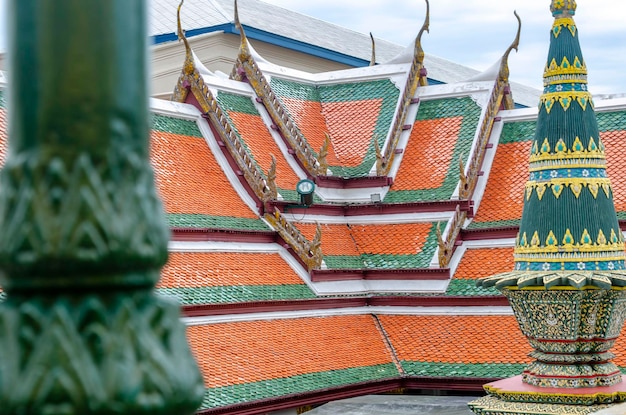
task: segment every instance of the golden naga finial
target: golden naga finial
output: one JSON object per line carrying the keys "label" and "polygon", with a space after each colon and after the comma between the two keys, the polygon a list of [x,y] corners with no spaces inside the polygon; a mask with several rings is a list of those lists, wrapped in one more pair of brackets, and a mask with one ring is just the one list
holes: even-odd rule
{"label": "golden naga finial", "polygon": [[234,0],[234,22],[235,26],[240,32],[241,39],[241,43],[239,53],[240,58],[250,56],[250,51],[248,46],[248,42],[243,26],[240,21],[239,17],[238,8],[238,4],[237,0]]}
{"label": "golden naga finial", "polygon": [[371,31],[370,34],[372,49],[370,64],[370,66],[375,66],[376,62],[376,55],[375,44],[375,40]]}
{"label": "golden naga finial", "polygon": [[509,74],[508,59],[511,51],[514,49],[517,51],[519,46],[521,31],[521,20],[519,16],[515,10],[514,14],[517,19],[518,23],[518,28],[516,36],[513,42],[505,52],[502,57],[499,75],[500,80],[504,82],[508,83],[509,79]]}
{"label": "golden naga finial", "polygon": [[181,41],[182,40],[185,46],[186,52],[185,60],[183,68],[183,73],[186,75],[191,75],[195,68],[192,50],[182,28],[181,17],[181,10],[185,0],[181,0],[179,5],[177,9],[177,31],[178,40]]}
{"label": "golden naga finial", "polygon": [[[417,36],[415,42],[415,52],[417,61],[419,65],[423,67],[425,55],[424,51],[422,47],[421,42],[422,36],[424,32],[429,32],[430,16],[430,9],[429,0],[425,0],[426,2],[426,15],[424,23]],[[420,73],[420,86],[427,86],[427,81],[426,76],[422,76]]]}
{"label": "golden naga finial", "polygon": [[271,164],[267,174],[267,185],[269,189],[269,197],[272,199],[276,199],[277,197],[276,174],[277,176],[277,164],[275,156],[272,154],[270,154],[271,158]]}
{"label": "golden naga finial", "polygon": [[459,194],[463,200],[469,197],[468,190],[469,190],[469,186],[467,176],[465,173],[465,166],[463,162],[462,156],[459,156],[459,171],[460,185]]}
{"label": "golden naga finial", "polygon": [[375,150],[376,160],[376,165],[377,175],[381,176],[384,175],[383,171],[384,157],[381,149],[378,142],[378,136],[375,136],[374,139]]}
{"label": "golden naga finial", "polygon": [[437,241],[439,250],[438,253],[438,263],[441,268],[446,268],[448,264],[448,247],[446,242],[443,238],[440,227],[440,222],[437,222],[436,233]]}
{"label": "golden naga finial", "polygon": [[[508,59],[511,51],[514,49],[518,51],[521,33],[521,26],[522,28],[521,20],[519,16],[515,10],[514,14],[518,22],[518,28],[516,36],[512,43],[503,55],[501,62],[500,69],[498,77],[498,82],[508,85],[510,72],[508,64]],[[514,102],[512,97],[509,90],[509,92],[505,94],[503,101],[504,109],[514,109]]]}
{"label": "golden naga finial", "polygon": [[326,175],[328,168],[328,160],[327,162],[328,151],[331,141],[329,134],[325,131],[325,139],[323,144],[318,155],[319,170],[320,174]]}

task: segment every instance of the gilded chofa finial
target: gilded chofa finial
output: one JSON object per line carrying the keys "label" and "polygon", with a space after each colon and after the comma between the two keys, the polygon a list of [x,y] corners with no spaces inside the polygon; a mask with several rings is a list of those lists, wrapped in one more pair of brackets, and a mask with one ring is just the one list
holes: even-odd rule
{"label": "gilded chofa finial", "polygon": [[376,57],[375,44],[375,40],[373,36],[372,32],[370,32],[371,43],[372,47],[372,51],[370,63],[370,66],[374,66],[376,63]]}
{"label": "gilded chofa finial", "polygon": [[509,72],[508,59],[511,51],[514,49],[517,51],[519,46],[521,31],[521,20],[519,16],[515,10],[514,14],[518,22],[518,28],[516,36],[513,42],[505,52],[502,57],[500,70],[499,75],[500,80],[504,82],[508,83],[510,71]]}
{"label": "gilded chofa finial", "polygon": [[425,20],[422,27],[419,32],[416,38],[415,44],[417,59],[420,64],[423,64],[425,55],[421,43],[421,39],[424,32],[429,32],[430,10],[429,1],[425,0],[426,2],[426,15]]}
{"label": "gilded chofa finial", "polygon": [[575,0],[552,0],[551,4],[550,9],[552,13],[555,18],[565,18],[569,17],[574,16],[576,11],[577,5]]}
{"label": "gilded chofa finial", "polygon": [[267,184],[269,191],[269,196],[272,200],[277,198],[277,188],[276,184],[277,168],[277,164],[275,156],[272,154],[270,154],[271,158],[271,164],[267,176]]}
{"label": "gilded chofa finial", "polygon": [[185,61],[183,67],[183,73],[186,75],[191,75],[193,72],[195,67],[194,63],[193,54],[190,46],[188,41],[182,28],[181,17],[181,10],[185,0],[181,0],[177,9],[177,30],[178,40],[181,41],[182,40],[185,46],[186,52]]}
{"label": "gilded chofa finial", "polygon": [[234,0],[234,22],[235,26],[240,33],[241,39],[239,54],[240,60],[244,60],[243,58],[250,56],[250,52],[246,35],[243,26],[240,21],[239,17],[238,8],[238,4],[237,0]]}

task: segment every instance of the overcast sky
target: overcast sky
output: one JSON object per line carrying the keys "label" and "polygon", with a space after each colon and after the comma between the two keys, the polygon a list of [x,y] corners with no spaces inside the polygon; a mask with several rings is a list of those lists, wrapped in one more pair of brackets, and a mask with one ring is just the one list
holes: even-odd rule
{"label": "overcast sky", "polygon": [[[498,59],[513,41],[517,28],[517,22],[513,14],[516,9],[522,20],[522,32],[519,53],[513,52],[509,61],[512,80],[538,88],[542,88],[542,76],[548,50],[550,31],[553,19],[549,10],[550,0],[431,0],[431,17],[430,32],[424,35],[422,43],[426,53],[439,56],[480,70],[487,69]],[[579,29],[579,36],[589,73],[589,85],[593,94],[626,93],[626,26],[626,3],[622,0],[577,0],[578,8],[575,20]],[[415,0],[263,0],[284,7],[364,33],[372,32],[378,37],[403,45],[410,44],[421,27],[425,14],[425,1]]]}
{"label": "overcast sky", "polygon": [[[430,32],[424,35],[422,43],[426,53],[442,57],[481,70],[488,68],[502,55],[514,38],[518,26],[512,11],[517,10],[522,20],[522,34],[519,52],[510,56],[511,79],[540,89],[549,43],[549,33],[553,19],[549,10],[550,0],[431,0],[431,19]],[[589,87],[593,94],[626,93],[626,71],[621,70],[626,66],[626,3],[622,0],[579,0],[576,21],[584,56],[589,72]],[[418,0],[264,0],[274,4],[364,33],[372,32],[378,37],[403,45],[409,45],[422,25],[425,14],[425,2]],[[0,0],[0,33],[5,30],[4,16],[5,0]],[[0,48],[4,49],[5,41],[3,32],[0,36]]]}

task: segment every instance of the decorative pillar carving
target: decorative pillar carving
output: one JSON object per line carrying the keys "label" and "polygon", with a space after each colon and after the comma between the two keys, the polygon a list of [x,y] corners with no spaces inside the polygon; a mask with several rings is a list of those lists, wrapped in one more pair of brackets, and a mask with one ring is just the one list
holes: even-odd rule
{"label": "decorative pillar carving", "polygon": [[160,202],[156,194],[148,154],[149,127],[146,70],[146,3],[142,0],[58,1],[10,0],[9,5],[9,54],[11,85],[9,92],[9,156],[0,176],[0,281],[8,296],[0,308],[0,414],[190,414],[198,407],[204,394],[201,376],[189,349],[177,307],[152,293],[167,255],[168,231]]}

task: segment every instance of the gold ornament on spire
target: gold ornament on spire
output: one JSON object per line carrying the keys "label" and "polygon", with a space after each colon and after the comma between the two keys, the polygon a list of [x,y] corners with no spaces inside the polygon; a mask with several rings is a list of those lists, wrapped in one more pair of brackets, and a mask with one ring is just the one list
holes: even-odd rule
{"label": "gold ornament on spire", "polygon": [[569,17],[574,16],[576,11],[577,5],[575,0],[552,0],[551,4],[550,9],[554,17],[559,18],[565,18]]}

